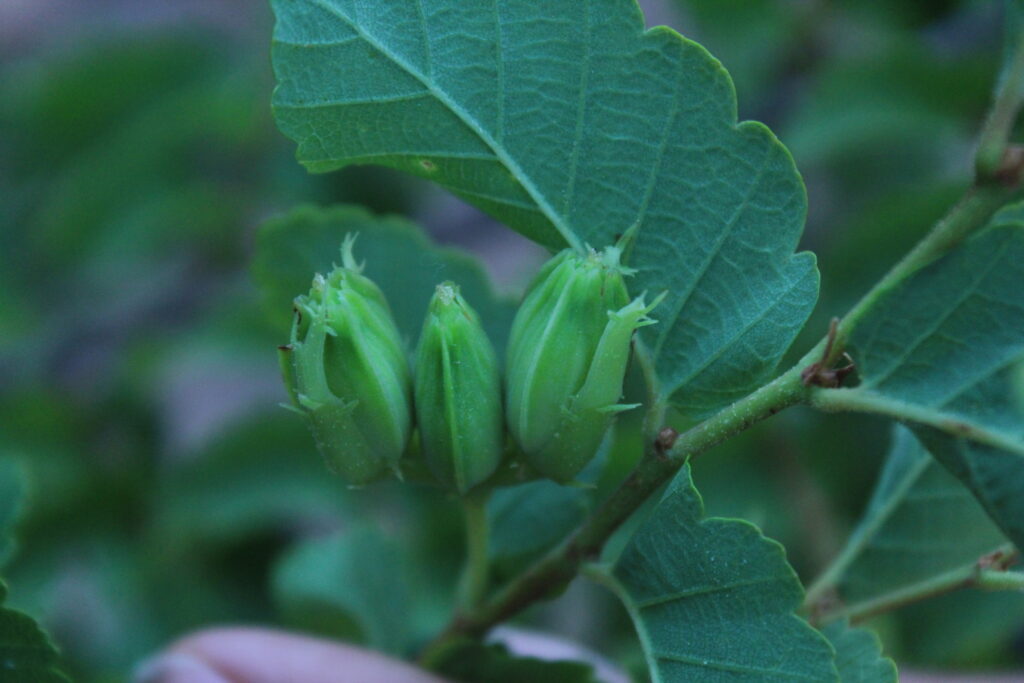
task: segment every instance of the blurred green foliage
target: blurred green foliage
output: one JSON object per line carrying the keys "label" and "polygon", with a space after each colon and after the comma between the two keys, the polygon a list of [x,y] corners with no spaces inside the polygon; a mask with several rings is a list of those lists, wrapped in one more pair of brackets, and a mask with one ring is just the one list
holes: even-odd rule
{"label": "blurred green foliage", "polygon": [[[463,544],[457,503],[425,488],[385,485],[362,491],[346,490],[326,474],[300,421],[275,405],[282,400],[274,351],[288,325],[287,291],[276,292],[269,311],[248,274],[256,225],[301,203],[355,203],[383,212],[409,213],[417,208],[416,183],[384,171],[358,168],[330,176],[307,176],[269,118],[268,30],[256,38],[224,31],[145,29],[78,38],[54,55],[28,54],[0,62],[0,465],[23,470],[27,492],[3,573],[11,605],[38,617],[58,644],[76,680],[124,681],[134,662],[187,631],[219,622],[257,622],[354,637],[407,653],[444,622]],[[861,3],[850,0],[676,0],[685,30],[721,59],[736,81],[742,116],[764,119],[791,149],[808,185],[811,209],[805,246],[817,252],[823,281],[820,305],[794,349],[800,353],[946,209],[969,178],[969,149],[997,72],[999,23],[995,3],[971,1]],[[865,507],[886,450],[887,430],[882,420],[791,411],[727,444],[692,465],[709,514],[744,517],[787,546],[790,563],[809,580],[835,552]],[[963,592],[887,616],[878,622],[887,655],[929,667],[988,667],[1023,663],[1024,597]],[[345,604],[346,593],[302,578],[310,566],[345,572],[347,553],[366,553],[367,543],[384,554],[389,569],[412,572],[417,600],[408,634],[395,641],[331,615],[374,612],[373,606]],[[507,489],[491,510],[496,517],[562,528],[618,482],[638,449],[624,438],[611,444],[596,490],[537,496],[538,511],[517,506],[523,490]],[[639,661],[630,625],[603,596],[588,593],[583,605],[566,601],[526,617],[541,627],[582,619],[591,646]],[[509,572],[555,539],[501,532],[495,554],[501,572]],[[12,495],[1,489],[0,520],[9,519]],[[448,256],[457,268],[480,272],[461,256]],[[372,540],[349,549],[370,527]],[[413,317],[416,299],[399,303]]]}

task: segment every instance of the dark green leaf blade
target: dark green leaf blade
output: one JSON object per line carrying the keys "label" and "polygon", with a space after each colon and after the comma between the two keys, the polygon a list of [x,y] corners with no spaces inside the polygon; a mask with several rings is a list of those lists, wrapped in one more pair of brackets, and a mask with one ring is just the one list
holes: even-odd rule
{"label": "dark green leaf blade", "polygon": [[406,654],[410,637],[410,607],[409,582],[403,568],[404,563],[400,547],[379,530],[368,526],[362,526],[331,537],[312,540],[299,544],[280,561],[273,575],[273,592],[282,614],[293,627],[332,637],[361,643],[400,656]]}
{"label": "dark green leaf blade", "polygon": [[894,432],[893,444],[874,492],[860,523],[851,535],[844,549],[830,568],[821,584],[836,587],[843,602],[848,605],[868,601],[924,583],[947,572],[975,563],[979,558],[1004,544],[1005,538],[971,494],[958,480],[930,456],[907,428],[899,427]]}
{"label": "dark green leaf blade", "polygon": [[365,6],[346,0],[277,0],[273,56],[278,85],[273,101],[278,126],[299,144],[299,158],[310,170],[325,171],[353,163],[380,163],[432,179],[538,242],[553,247],[605,246],[635,224],[640,230],[628,264],[637,269],[633,289],[669,295],[654,315],[661,323],[643,330],[644,341],[655,350],[662,391],[688,413],[705,414],[758,387],[772,371],[814,305],[819,280],[812,256],[793,255],[806,213],[805,189],[788,152],[764,125],[736,122],[735,92],[727,73],[703,48],[662,26],[645,32],[641,13],[633,0],[473,3],[444,0],[389,0]]}
{"label": "dark green leaf blade", "polygon": [[585,518],[592,502],[592,491],[582,487],[568,487],[544,480],[496,489],[488,501],[488,516],[491,527],[490,550],[492,569],[497,580],[508,579],[563,539]]}
{"label": "dark green leaf blade", "polygon": [[13,551],[14,543],[9,534],[11,528],[16,520],[20,507],[23,494],[23,480],[16,461],[12,458],[0,456],[0,567],[8,559]]}
{"label": "dark green leaf blade", "polygon": [[[0,678],[11,683],[67,683],[68,679],[58,671],[59,655],[47,636],[33,619],[24,613],[3,607],[7,594],[7,586],[0,580]],[[7,457],[0,460],[0,535],[0,553],[8,551],[10,547],[6,540],[6,534],[15,517],[21,496],[20,478],[15,462]]]}
{"label": "dark green leaf blade", "polygon": [[847,621],[843,620],[834,622],[825,627],[822,632],[829,640],[836,652],[836,665],[839,672],[841,683],[897,683],[898,677],[894,661],[881,655],[881,643],[874,633],[865,629],[851,627]]}
{"label": "dark green leaf blade", "polygon": [[30,617],[20,612],[1,607],[7,595],[6,586],[0,581],[0,669],[3,673],[3,681],[13,683],[68,683],[68,679],[57,670],[59,657],[56,650],[46,635]]}
{"label": "dark green leaf blade", "polygon": [[634,536],[607,580],[630,612],[646,654],[653,679],[666,682],[735,680],[766,681],[799,680],[838,681],[831,648],[821,635],[793,613],[803,599],[803,590],[780,545],[764,537],[756,527],[744,521],[704,517],[702,500],[691,482],[689,465],[679,473],[655,511]]}
{"label": "dark green leaf blade", "polygon": [[885,295],[851,335],[849,349],[863,379],[856,389],[822,391],[826,403],[883,414],[907,421],[930,452],[967,486],[1001,529],[1017,545],[1024,544],[1024,400],[1021,389],[1024,360],[1024,302],[1019,295],[1024,282],[1024,226],[1013,224],[990,228],[941,259],[918,272]]}
{"label": "dark green leaf blade", "polygon": [[322,519],[346,514],[353,505],[352,494],[328,473],[308,436],[307,427],[288,411],[272,406],[265,412],[261,412],[228,428],[195,457],[167,474],[156,488],[154,498],[156,510],[152,527],[165,551],[194,552],[194,544],[212,545],[233,543],[270,529],[286,530],[315,524]]}
{"label": "dark green leaf blade", "polygon": [[420,333],[427,304],[437,284],[449,279],[460,285],[463,294],[479,314],[492,341],[499,349],[503,349],[514,311],[513,302],[497,297],[480,263],[466,253],[433,245],[419,228],[410,222],[396,216],[375,216],[360,207],[342,206],[323,208],[304,206],[265,223],[260,230],[252,269],[255,279],[262,289],[265,306],[277,320],[291,324],[291,301],[298,295],[308,291],[314,274],[328,272],[340,259],[340,247],[346,234],[359,233],[354,252],[358,262],[365,262],[365,274],[375,281],[385,293],[401,333],[408,342],[414,343]]}
{"label": "dark green leaf blade", "polygon": [[487,511],[490,528],[489,551],[493,580],[500,582],[511,578],[567,537],[586,517],[600,498],[599,485],[612,456],[612,440],[607,440],[593,460],[576,478],[577,486],[564,486],[544,479],[496,488],[487,500]]}

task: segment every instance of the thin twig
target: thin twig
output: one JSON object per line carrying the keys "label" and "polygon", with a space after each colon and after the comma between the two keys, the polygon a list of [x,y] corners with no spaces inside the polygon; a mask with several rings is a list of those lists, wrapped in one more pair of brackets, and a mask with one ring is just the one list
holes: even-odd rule
{"label": "thin twig", "polygon": [[1019,552],[1008,544],[966,566],[951,570],[931,578],[862,602],[830,610],[823,614],[816,615],[815,622],[821,624],[848,617],[854,623],[934,597],[967,588],[977,588],[987,590],[1024,590],[1024,574],[1007,571],[1019,558]]}
{"label": "thin twig", "polygon": [[[980,135],[975,160],[976,176],[980,182],[1006,182],[1016,183],[1020,168],[1019,159],[1013,159],[1013,149],[1009,144],[1009,139],[1024,100],[1024,21],[1019,11],[1007,4],[1007,54],[990,110]],[[1019,171],[1013,172],[1015,166]]]}

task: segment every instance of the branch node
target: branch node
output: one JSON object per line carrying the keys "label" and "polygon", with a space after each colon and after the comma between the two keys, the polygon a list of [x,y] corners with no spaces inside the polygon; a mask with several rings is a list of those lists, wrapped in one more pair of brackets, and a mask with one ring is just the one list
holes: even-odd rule
{"label": "branch node", "polygon": [[1021,182],[1024,171],[1024,146],[1018,145],[1008,145],[1004,151],[1000,164],[993,174],[993,179],[997,182],[1009,188],[1017,187]]}
{"label": "branch node", "polygon": [[832,587],[826,591],[815,601],[808,606],[808,612],[807,617],[809,622],[816,627],[822,625],[829,615],[835,612],[842,607],[843,603],[836,588]]}
{"label": "branch node", "polygon": [[816,386],[828,388],[838,388],[846,377],[856,368],[855,364],[848,354],[844,352],[841,356],[848,362],[845,366],[834,368],[830,367],[830,358],[837,338],[839,319],[834,317],[830,322],[829,330],[825,348],[820,359],[807,367],[801,372],[801,380],[804,386]]}
{"label": "branch node", "polygon": [[1003,549],[999,549],[982,556],[977,561],[976,568],[979,573],[984,570],[1005,571],[1009,569],[1017,560],[1017,553]]}
{"label": "branch node", "polygon": [[679,434],[676,430],[671,427],[665,427],[659,431],[655,444],[655,451],[661,456],[665,456],[673,447]]}

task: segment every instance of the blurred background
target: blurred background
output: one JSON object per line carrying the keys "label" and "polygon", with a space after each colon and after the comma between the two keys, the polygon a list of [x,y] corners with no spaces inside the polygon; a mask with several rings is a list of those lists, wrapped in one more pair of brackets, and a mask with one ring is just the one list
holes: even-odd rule
{"label": "blurred background", "polygon": [[[414,218],[440,243],[458,245],[481,257],[501,290],[514,296],[546,254],[526,240],[424,182],[381,169],[358,166],[325,176],[306,175],[270,117],[269,6],[247,0],[0,0],[0,456],[25,470],[30,487],[17,529],[17,546],[1,571],[12,589],[9,603],[38,617],[62,648],[70,670],[81,680],[122,681],[137,660],[190,629],[225,622],[274,624],[359,639],[360,633],[281,599],[308,541],[372,519],[405,544],[419,580],[436,587],[437,600],[412,617],[429,628],[440,623],[462,544],[457,505],[432,492],[382,484],[371,492],[345,490],[325,473],[302,423],[277,406],[284,399],[274,348],[282,340],[290,312],[262,310],[249,271],[254,232],[263,221],[300,203],[353,203]],[[823,281],[821,303],[795,350],[804,351],[958,196],[970,178],[970,150],[995,79],[1001,40],[999,3],[988,0],[652,0],[643,3],[650,25],[666,23],[704,44],[732,72],[742,117],[763,120],[790,147],[809,187],[810,213],[803,247],[817,252]],[[697,461],[694,475],[711,513],[749,518],[785,545],[795,569],[808,580],[833,556],[863,508],[886,450],[887,427],[867,417],[822,417],[796,409]],[[940,598],[873,622],[896,661],[920,668],[993,669],[1024,665],[1024,595],[965,593]],[[567,635],[638,669],[641,661],[626,615],[600,589],[581,583],[559,600],[528,615],[527,623]],[[613,471],[624,472],[637,448],[624,440],[612,448]]]}

